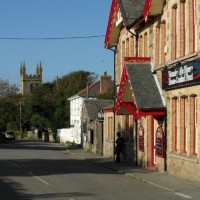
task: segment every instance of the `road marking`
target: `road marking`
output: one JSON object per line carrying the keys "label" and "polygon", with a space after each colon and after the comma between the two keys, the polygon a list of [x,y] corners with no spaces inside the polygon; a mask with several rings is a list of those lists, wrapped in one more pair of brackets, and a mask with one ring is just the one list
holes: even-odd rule
{"label": "road marking", "polygon": [[43,179],[39,177],[34,175],[32,172],[28,172],[28,174],[34,177],[34,178],[47,185],[51,185]]}
{"label": "road marking", "polygon": [[21,166],[13,162],[8,162],[10,161],[6,162],[9,163],[9,164],[14,166],[18,168],[23,168]]}
{"label": "road marking", "polygon": [[175,193],[174,194],[184,197],[184,198],[188,198],[189,199],[193,197],[180,193],[177,192]]}

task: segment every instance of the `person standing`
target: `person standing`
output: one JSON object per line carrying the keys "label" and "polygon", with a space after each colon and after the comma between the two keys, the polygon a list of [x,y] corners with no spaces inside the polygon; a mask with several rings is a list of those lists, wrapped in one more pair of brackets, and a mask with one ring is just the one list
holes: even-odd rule
{"label": "person standing", "polygon": [[119,163],[120,163],[120,154],[122,153],[123,155],[123,152],[125,144],[125,139],[122,137],[120,132],[117,132],[116,146],[115,150],[116,156],[116,162]]}

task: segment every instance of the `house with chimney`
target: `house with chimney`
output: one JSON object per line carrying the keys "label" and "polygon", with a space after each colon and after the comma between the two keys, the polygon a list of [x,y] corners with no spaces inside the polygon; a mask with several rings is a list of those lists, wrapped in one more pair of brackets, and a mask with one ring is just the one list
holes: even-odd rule
{"label": "house with chimney", "polygon": [[72,140],[74,141],[71,141],[77,144],[83,144],[83,139],[84,139],[82,131],[83,118],[82,113],[83,106],[85,101],[88,100],[95,100],[99,94],[105,93],[108,89],[113,88],[113,84],[112,77],[106,73],[99,78],[101,79],[87,86],[87,87],[70,97],[68,99],[70,102],[70,127],[71,132],[70,132]]}
{"label": "house with chimney", "polygon": [[83,148],[97,154],[103,155],[104,147],[104,134],[105,136],[104,129],[104,113],[102,112],[102,108],[106,107],[113,103],[113,100],[87,99],[84,102],[82,112],[82,130],[83,144]]}

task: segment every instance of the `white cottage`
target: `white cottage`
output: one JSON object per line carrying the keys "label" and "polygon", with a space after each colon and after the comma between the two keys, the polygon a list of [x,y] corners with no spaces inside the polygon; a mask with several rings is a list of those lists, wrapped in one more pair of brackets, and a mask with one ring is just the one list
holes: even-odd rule
{"label": "white cottage", "polygon": [[80,91],[74,95],[68,98],[68,99],[70,102],[70,123],[72,131],[73,138],[73,142],[74,142],[77,144],[82,144],[81,138],[82,133],[81,129],[82,121],[82,110],[83,104],[86,99],[96,99],[96,98],[99,93],[103,93],[107,91],[109,88],[113,87],[113,83],[111,79],[111,76],[109,76],[106,74],[104,74],[99,81],[96,82],[91,84],[87,87]]}

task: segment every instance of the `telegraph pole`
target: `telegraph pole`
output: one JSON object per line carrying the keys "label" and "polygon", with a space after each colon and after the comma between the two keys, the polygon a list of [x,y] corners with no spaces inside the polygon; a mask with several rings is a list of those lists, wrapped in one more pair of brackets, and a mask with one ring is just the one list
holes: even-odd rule
{"label": "telegraph pole", "polygon": [[22,100],[20,98],[20,109],[19,107],[20,111],[20,136],[22,140]]}

